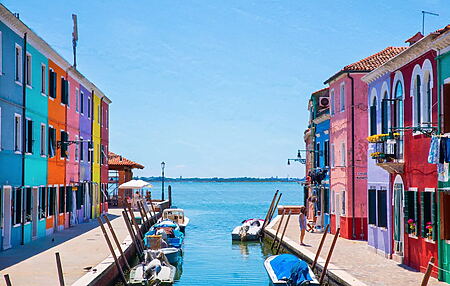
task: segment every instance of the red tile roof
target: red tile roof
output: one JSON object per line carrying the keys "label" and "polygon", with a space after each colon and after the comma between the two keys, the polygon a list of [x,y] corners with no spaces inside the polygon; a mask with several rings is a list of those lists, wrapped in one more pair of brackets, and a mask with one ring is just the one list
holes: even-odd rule
{"label": "red tile roof", "polygon": [[443,28],[439,29],[436,31],[434,32],[440,34],[441,34],[447,31],[448,30],[450,30],[450,24],[448,25]]}
{"label": "red tile roof", "polygon": [[325,91],[329,89],[329,87],[324,87],[326,88],[323,88],[312,93],[312,95]]}
{"label": "red tile roof", "polygon": [[415,43],[424,37],[424,36],[421,32],[417,32],[417,33],[405,41],[405,43],[410,43],[410,45],[414,44]]}
{"label": "red tile roof", "polygon": [[142,169],[145,167],[144,166],[140,164],[130,160],[120,155],[118,155],[112,152],[109,152],[108,155],[108,164],[110,167],[117,166],[122,166],[140,169]]}

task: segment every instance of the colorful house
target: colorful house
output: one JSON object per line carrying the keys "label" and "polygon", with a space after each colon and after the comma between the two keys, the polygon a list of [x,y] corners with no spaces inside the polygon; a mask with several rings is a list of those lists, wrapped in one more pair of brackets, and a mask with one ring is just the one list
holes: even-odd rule
{"label": "colorful house", "polygon": [[367,183],[367,120],[367,84],[361,80],[364,75],[381,65],[388,59],[402,51],[393,47],[389,47],[379,52],[352,64],[346,66],[327,80],[324,84],[329,84],[330,94],[330,128],[331,170],[330,174],[331,190],[330,200],[331,210],[331,231],[335,232],[340,227],[342,237],[352,239],[367,240],[367,193],[366,189]]}
{"label": "colorful house", "polygon": [[101,100],[101,137],[100,164],[101,172],[100,170],[101,192],[102,190],[101,199],[101,203],[102,201],[101,208],[102,212],[106,212],[108,209],[107,195],[108,191],[108,163],[109,141],[109,116],[108,118],[109,110],[109,106],[111,102],[106,96],[102,95]]}

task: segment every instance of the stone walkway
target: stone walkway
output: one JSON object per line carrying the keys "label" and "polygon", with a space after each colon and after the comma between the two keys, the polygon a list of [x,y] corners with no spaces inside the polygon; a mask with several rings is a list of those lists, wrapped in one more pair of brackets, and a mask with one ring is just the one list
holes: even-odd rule
{"label": "stone walkway", "polygon": [[[413,285],[417,286],[421,284],[423,274],[404,265],[396,263],[395,261],[381,257],[368,249],[367,242],[359,241],[355,241],[338,238],[335,249],[331,259],[331,264],[328,269],[336,273],[339,277],[346,276],[346,281],[354,281],[353,285],[368,285],[372,286],[399,285]],[[318,246],[322,237],[322,233],[306,233],[305,242],[308,246],[300,246],[299,241],[299,235],[298,214],[291,217],[284,241],[286,240],[298,250],[303,253],[310,255],[314,258]],[[331,245],[334,235],[328,234],[319,259],[320,264],[323,265]],[[268,226],[272,229],[268,229],[271,233],[275,234],[278,224],[279,216]],[[433,285],[450,286],[446,283],[437,281],[437,279],[431,278],[428,285]],[[278,236],[281,237],[281,230]]]}
{"label": "stone walkway", "polygon": [[[76,225],[70,228],[47,237],[40,239],[28,244],[11,249],[6,251],[0,252],[0,285],[6,285],[3,275],[9,274],[13,286],[24,286],[59,285],[55,256],[56,251],[60,253],[65,281],[65,285],[70,285],[85,274],[86,274],[85,267],[94,267],[105,259],[110,253],[100,228],[97,221],[93,220],[92,222]],[[119,209],[110,209],[109,213],[109,217],[120,242],[122,242],[128,234],[127,229]]]}

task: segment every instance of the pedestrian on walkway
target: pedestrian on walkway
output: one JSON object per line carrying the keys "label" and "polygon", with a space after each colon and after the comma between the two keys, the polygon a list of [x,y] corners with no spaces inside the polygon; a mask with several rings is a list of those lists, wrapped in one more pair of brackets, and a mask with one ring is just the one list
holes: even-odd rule
{"label": "pedestrian on walkway", "polygon": [[307,227],[307,223],[306,208],[305,206],[301,206],[300,211],[299,217],[300,235],[300,245],[304,246],[307,244],[304,244],[304,238]]}

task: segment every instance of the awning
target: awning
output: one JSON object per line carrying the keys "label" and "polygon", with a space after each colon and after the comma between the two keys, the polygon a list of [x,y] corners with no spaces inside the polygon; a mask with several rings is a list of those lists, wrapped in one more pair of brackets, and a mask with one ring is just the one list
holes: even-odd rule
{"label": "awning", "polygon": [[120,185],[119,188],[120,189],[138,189],[147,188],[151,188],[152,186],[151,184],[145,181],[141,180],[131,180],[127,182]]}

